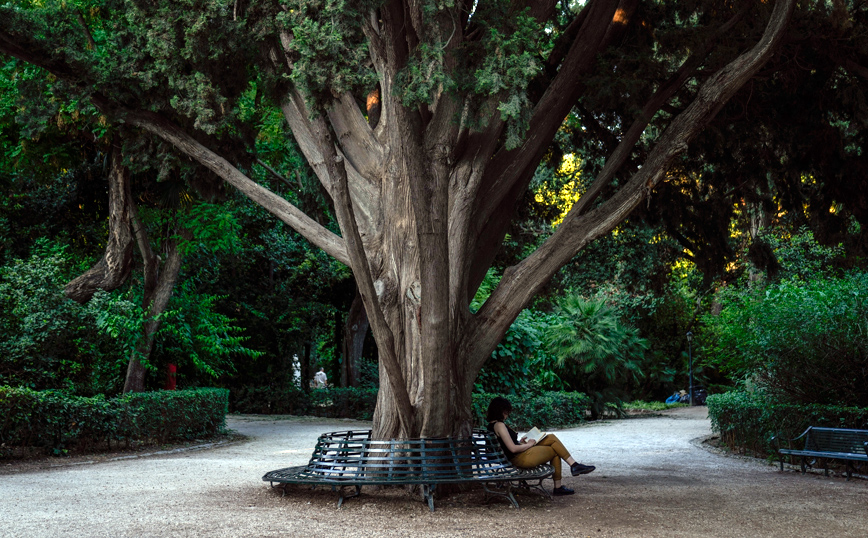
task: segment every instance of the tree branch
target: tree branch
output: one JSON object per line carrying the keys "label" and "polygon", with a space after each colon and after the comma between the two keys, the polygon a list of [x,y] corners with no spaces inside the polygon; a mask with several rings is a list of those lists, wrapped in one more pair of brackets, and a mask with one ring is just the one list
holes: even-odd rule
{"label": "tree branch", "polygon": [[612,25],[616,9],[620,5],[617,0],[593,0],[582,10],[590,12],[582,18],[583,23],[558,72],[534,110],[525,141],[521,148],[509,151],[502,149],[494,156],[486,169],[474,213],[475,233],[469,234],[475,239],[466,245],[466,254],[472,261],[467,293],[471,295],[484,276],[500,244],[515,210],[515,204],[524,191],[549,143],[581,92],[581,85],[577,83],[580,76],[592,68],[597,54],[606,44],[605,39],[616,36],[607,29]]}
{"label": "tree branch", "polygon": [[336,151],[331,134],[324,118],[320,117],[311,122],[312,132],[318,147],[322,148],[328,175],[336,183],[332,186],[337,219],[346,238],[347,253],[352,262],[352,270],[379,346],[380,358],[384,363],[390,387],[396,399],[402,430],[409,435],[414,429],[414,414],[405,380],[397,358],[394,336],[380,307],[370,268],[356,221],[348,184],[344,160]]}
{"label": "tree branch", "polygon": [[868,68],[857,63],[851,59],[846,59],[843,63],[844,67],[849,70],[866,80],[868,80]]}
{"label": "tree branch", "polygon": [[96,44],[88,27],[80,10],[74,8],[75,15],[77,20],[81,26],[85,34],[88,44],[88,50],[96,50]]}
{"label": "tree branch", "polygon": [[259,158],[255,158],[255,162],[264,168],[274,177],[279,180],[283,182],[288,186],[294,190],[297,187],[291,181],[282,175],[269,165]]}
{"label": "tree branch", "polygon": [[153,113],[125,111],[124,120],[128,123],[141,128],[166,140],[201,164],[212,171],[302,235],[312,243],[346,265],[351,266],[344,240],[316,222],[289,202],[253,181],[234,167],[227,161],[204,146],[188,134],[169,121]]}
{"label": "tree branch", "polygon": [[642,167],[623,188],[603,204],[584,214],[580,214],[574,207],[552,236],[531,255],[506,271],[498,286],[478,314],[473,327],[467,334],[463,350],[481,365],[520,311],[554,274],[561,267],[589,242],[610,231],[628,215],[663,177],[664,173],[675,157],[685,151],[689,142],[695,137],[723,106],[770,58],[783,35],[795,5],[795,0],[778,0],[762,38],[752,49],[738,57],[712,76],[703,84],[693,102],[675,118],[660,138]]}
{"label": "tree branch", "polygon": [[130,229],[130,201],[129,174],[122,162],[121,150],[114,146],[111,156],[111,166],[108,179],[109,185],[109,235],[104,255],[93,267],[67,284],[64,289],[66,296],[79,303],[83,304],[90,300],[96,291],[100,289],[111,291],[122,285],[128,278],[132,263],[133,239]]}
{"label": "tree branch", "polygon": [[715,32],[703,45],[687,58],[676,72],[662,85],[658,89],[648,101],[607,160],[603,168],[593,183],[577,202],[575,206],[577,212],[581,213],[593,203],[602,191],[611,181],[617,172],[629,157],[635,145],[654,116],[675,94],[700,66],[716,41],[731,30],[747,13],[750,6],[746,5]]}
{"label": "tree branch", "polygon": [[384,149],[378,140],[374,137],[373,132],[365,119],[351,94],[344,92],[328,111],[328,117],[337,136],[341,151],[345,159],[364,178],[371,184],[376,184],[382,176]]}

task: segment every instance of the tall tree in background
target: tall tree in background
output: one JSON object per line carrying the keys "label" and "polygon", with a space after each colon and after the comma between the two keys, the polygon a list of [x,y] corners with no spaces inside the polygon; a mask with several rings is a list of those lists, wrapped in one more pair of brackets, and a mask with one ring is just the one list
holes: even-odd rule
{"label": "tall tree in background", "polygon": [[[470,433],[470,395],[476,374],[518,314],[553,275],[583,247],[624,220],[666,176],[666,172],[715,114],[773,55],[796,1],[655,3],[636,0],[596,0],[573,4],[553,0],[458,2],[409,1],[153,2],[111,0],[78,6],[19,2],[0,7],[0,51],[44,68],[113,119],[161,138],[235,187],[337,259],[351,267],[379,350],[382,381],[375,418],[375,436],[437,436]],[[572,109],[638,95],[645,101],[626,122],[611,121],[602,113],[581,128],[589,138],[618,140],[597,177],[550,238],[518,264],[508,268],[485,304],[474,314],[467,307],[502,242],[520,200],[563,121]],[[253,87],[280,107],[304,155],[333,200],[340,236],[246,176],[245,131],[236,120],[238,97]],[[599,71],[614,73],[625,85],[590,97],[586,81]],[[379,119],[372,128],[360,104],[375,86],[380,90]],[[623,167],[641,137],[654,141],[636,167]],[[625,51],[621,56],[600,54],[612,49]]]}

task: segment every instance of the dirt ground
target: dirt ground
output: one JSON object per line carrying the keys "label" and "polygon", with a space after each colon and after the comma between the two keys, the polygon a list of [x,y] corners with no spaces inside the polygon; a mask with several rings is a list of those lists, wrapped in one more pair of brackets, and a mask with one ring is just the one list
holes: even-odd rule
{"label": "dirt ground", "polygon": [[377,490],[369,488],[336,511],[336,493],[295,487],[285,497],[260,479],[269,470],[306,463],[321,432],[370,428],[368,423],[337,420],[247,416],[230,417],[227,423],[247,440],[147,455],[86,457],[21,464],[0,463],[0,537],[275,537],[279,536],[338,537],[420,536],[537,537],[868,537],[868,481],[784,471],[763,461],[727,455],[702,443],[711,435],[705,407],[674,409],[655,416],[596,423],[557,433],[580,462],[597,465],[597,471],[586,476],[565,478],[565,484],[576,489],[576,495],[547,500],[538,495],[519,496],[520,511],[499,499],[485,505],[480,489],[439,498],[432,514],[419,497],[401,489]]}

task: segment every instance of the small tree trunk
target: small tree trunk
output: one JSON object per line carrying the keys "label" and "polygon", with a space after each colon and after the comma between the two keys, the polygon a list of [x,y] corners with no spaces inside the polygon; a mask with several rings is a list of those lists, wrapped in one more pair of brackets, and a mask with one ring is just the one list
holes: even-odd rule
{"label": "small tree trunk", "polygon": [[[149,293],[147,284],[143,302],[146,312],[146,321],[143,328],[143,333],[138,346],[130,358],[123,393],[143,391],[145,386],[145,365],[150,357],[154,342],[155,336],[161,324],[157,317],[164,312],[171,297],[180,272],[183,257],[180,253],[174,240],[170,240],[167,245],[166,254],[166,261],[157,279],[153,291]],[[146,257],[146,267],[150,265]],[[183,230],[181,235],[187,235]],[[148,281],[146,269],[146,282]]]}
{"label": "small tree trunk", "polygon": [[343,386],[359,386],[359,363],[363,353],[364,343],[369,327],[367,315],[360,295],[357,293],[350,307],[344,326],[342,353],[343,361],[341,379]]}
{"label": "small tree trunk", "polygon": [[305,392],[309,392],[312,378],[313,378],[313,371],[311,363],[311,343],[305,343],[301,361],[301,372],[302,390]]}

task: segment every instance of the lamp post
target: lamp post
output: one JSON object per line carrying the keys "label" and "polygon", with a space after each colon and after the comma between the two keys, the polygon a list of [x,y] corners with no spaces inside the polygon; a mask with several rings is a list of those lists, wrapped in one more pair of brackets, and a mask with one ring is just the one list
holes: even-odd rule
{"label": "lamp post", "polygon": [[688,342],[689,362],[689,405],[693,407],[693,399],[694,395],[693,382],[692,355],[692,347],[693,333],[688,330],[686,337]]}

